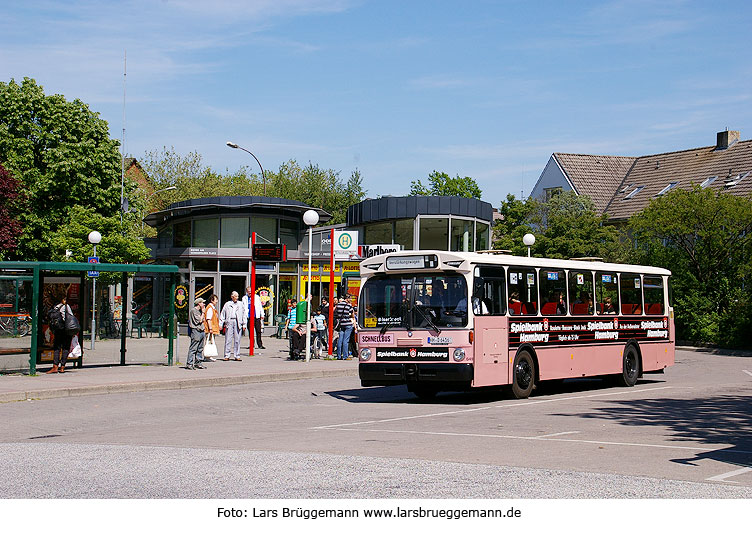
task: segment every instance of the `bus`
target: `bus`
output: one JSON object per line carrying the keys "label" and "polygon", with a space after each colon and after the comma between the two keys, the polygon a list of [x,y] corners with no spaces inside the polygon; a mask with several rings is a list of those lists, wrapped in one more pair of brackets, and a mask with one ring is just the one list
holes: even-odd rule
{"label": "bus", "polygon": [[463,391],[486,387],[505,387],[516,398],[527,398],[539,382],[569,378],[612,375],[624,386],[633,386],[644,373],[660,373],[674,362],[675,329],[669,299],[669,270],[646,266],[606,263],[598,258],[563,260],[524,257],[488,252],[404,251],[371,257],[361,261],[361,286],[358,313],[359,376],[363,387],[403,384],[420,398],[431,399],[439,391]]}

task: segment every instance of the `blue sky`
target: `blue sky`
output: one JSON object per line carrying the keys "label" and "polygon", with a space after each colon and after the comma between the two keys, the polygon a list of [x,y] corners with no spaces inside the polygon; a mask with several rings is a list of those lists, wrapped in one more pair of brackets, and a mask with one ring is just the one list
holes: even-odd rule
{"label": "blue sky", "polygon": [[752,138],[752,61],[748,43],[752,21],[752,3],[624,0],[605,2],[523,1],[211,0],[56,1],[4,0],[0,24],[0,80],[33,78],[50,93],[83,100],[108,121],[113,137],[120,139],[123,126],[123,55],[127,53],[126,152],[139,158],[147,151],[173,146],[179,152],[199,151],[205,163],[218,171],[257,166],[248,154],[224,146],[229,139],[252,151],[269,170],[290,159],[340,171],[344,178],[358,167],[369,196],[408,194],[411,179],[425,178],[433,169],[475,178],[483,191],[483,199],[497,206],[507,193],[528,194],[553,152],[623,155],[642,155],[713,145],[717,130],[739,129],[743,140]]}

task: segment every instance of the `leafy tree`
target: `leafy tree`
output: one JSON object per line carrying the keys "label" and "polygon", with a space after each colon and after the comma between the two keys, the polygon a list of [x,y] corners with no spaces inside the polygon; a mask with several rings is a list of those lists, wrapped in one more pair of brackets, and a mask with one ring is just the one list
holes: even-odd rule
{"label": "leafy tree", "polygon": [[752,287],[750,280],[752,265],[752,199],[696,187],[691,190],[678,189],[651,201],[647,208],[630,219],[629,226],[635,245],[635,255],[640,262],[672,269],[677,330],[681,338],[730,346],[749,346],[752,342]]}
{"label": "leafy tree", "polygon": [[19,218],[23,228],[14,256],[28,260],[48,260],[61,251],[53,249],[53,234],[68,223],[71,210],[75,205],[107,218],[117,215],[120,208],[120,187],[121,163],[117,141],[110,138],[107,123],[80,100],[67,101],[62,95],[45,95],[42,87],[31,78],[25,78],[20,85],[13,80],[8,83],[0,83],[0,160],[21,182],[28,200],[27,208],[20,213]]}
{"label": "leafy tree", "polygon": [[445,173],[434,170],[429,174],[428,181],[428,186],[424,185],[420,179],[411,181],[410,195],[428,195],[457,196],[480,199],[482,194],[481,190],[474,179],[469,177],[461,178],[458,174],[454,179]]}
{"label": "leafy tree", "polygon": [[[162,209],[173,202],[196,198],[221,196],[264,195],[263,179],[260,174],[250,174],[247,166],[234,173],[220,174],[203,164],[199,153],[192,152],[184,156],[175,152],[174,148],[163,148],[162,152],[154,151],[147,153],[141,163],[155,191],[175,185],[176,190],[151,196],[147,209],[152,210]],[[282,164],[277,171],[265,171],[267,196],[284,198],[301,201],[312,206],[322,208],[334,216],[329,224],[345,222],[347,208],[354,203],[361,201],[365,196],[360,173],[357,169],[353,171],[347,181],[343,181],[338,172],[331,169],[323,169],[311,163],[302,168],[294,159]]]}
{"label": "leafy tree", "polygon": [[18,238],[22,231],[22,226],[18,218],[26,203],[24,195],[19,191],[20,187],[19,181],[14,178],[10,172],[0,165],[0,260],[4,259],[6,254],[15,250],[18,243]]}
{"label": "leafy tree", "polygon": [[494,248],[511,250],[515,255],[527,255],[527,248],[522,241],[524,234],[531,233],[537,238],[531,251],[535,256],[563,259],[574,257],[600,257],[607,261],[624,262],[628,255],[620,241],[620,234],[616,228],[605,223],[607,218],[596,213],[592,200],[585,195],[577,196],[572,190],[554,196],[544,203],[533,199],[519,200],[510,194],[500,207],[501,219],[494,228]]}

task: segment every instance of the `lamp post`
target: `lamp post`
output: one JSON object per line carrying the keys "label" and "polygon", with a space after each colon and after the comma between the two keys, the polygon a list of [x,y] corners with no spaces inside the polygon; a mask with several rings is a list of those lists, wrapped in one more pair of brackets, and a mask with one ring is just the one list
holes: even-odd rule
{"label": "lamp post", "polygon": [[529,233],[523,236],[523,244],[527,246],[528,248],[528,257],[531,257],[531,251],[530,249],[533,244],[534,246],[535,240],[536,240],[534,235]]}
{"label": "lamp post", "polygon": [[[177,188],[176,186],[171,186],[166,188],[152,192],[151,194],[146,197],[144,207],[145,211],[148,206],[148,202],[151,197],[159,193],[174,190],[178,189]],[[144,227],[144,221],[143,210],[142,212],[142,231]]]}
{"label": "lamp post", "polygon": [[[308,227],[308,277],[307,292],[308,294],[306,298],[307,302],[306,311],[306,344],[305,359],[308,363],[310,359],[310,351],[311,329],[310,322],[311,308],[311,304],[309,296],[313,293],[311,292],[312,272],[312,227],[318,223],[319,219],[318,213],[314,210],[307,210],[303,216],[303,221]],[[331,271],[329,275],[333,275]]]}
{"label": "lamp post", "polygon": [[[92,287],[92,300],[91,333],[91,350],[94,350],[95,345],[96,325],[95,313],[96,311],[96,277],[92,278],[93,283]],[[97,231],[93,231],[89,233],[88,238],[89,242],[93,245],[93,257],[97,257],[97,250],[96,252],[97,245],[101,240],[101,234]]]}
{"label": "lamp post", "polygon": [[255,159],[259,166],[261,170],[263,183],[263,193],[266,197],[266,183],[265,174],[262,165],[258,159],[253,153],[237,144],[227,140],[226,145],[229,147],[235,149],[239,149],[244,151],[248,153]]}

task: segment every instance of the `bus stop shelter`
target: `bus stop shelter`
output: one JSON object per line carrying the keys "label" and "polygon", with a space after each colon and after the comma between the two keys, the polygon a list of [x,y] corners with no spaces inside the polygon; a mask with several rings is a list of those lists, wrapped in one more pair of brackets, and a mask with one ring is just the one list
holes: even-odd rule
{"label": "bus stop shelter", "polygon": [[[4,280],[20,280],[31,283],[31,295],[28,312],[31,323],[30,339],[29,374],[36,374],[37,357],[39,352],[40,331],[43,323],[45,310],[41,300],[43,276],[51,273],[83,276],[87,272],[100,272],[121,273],[120,280],[122,300],[123,305],[120,332],[120,365],[126,365],[126,348],[128,329],[126,325],[128,304],[132,297],[128,289],[128,275],[146,274],[168,276],[170,291],[169,303],[167,312],[166,335],[168,341],[167,354],[167,364],[171,366],[173,362],[173,342],[176,331],[175,316],[175,295],[178,270],[177,265],[131,264],[58,262],[26,262],[0,261],[0,277]],[[81,326],[83,331],[85,325],[82,322]],[[95,331],[90,335],[96,335]]]}

